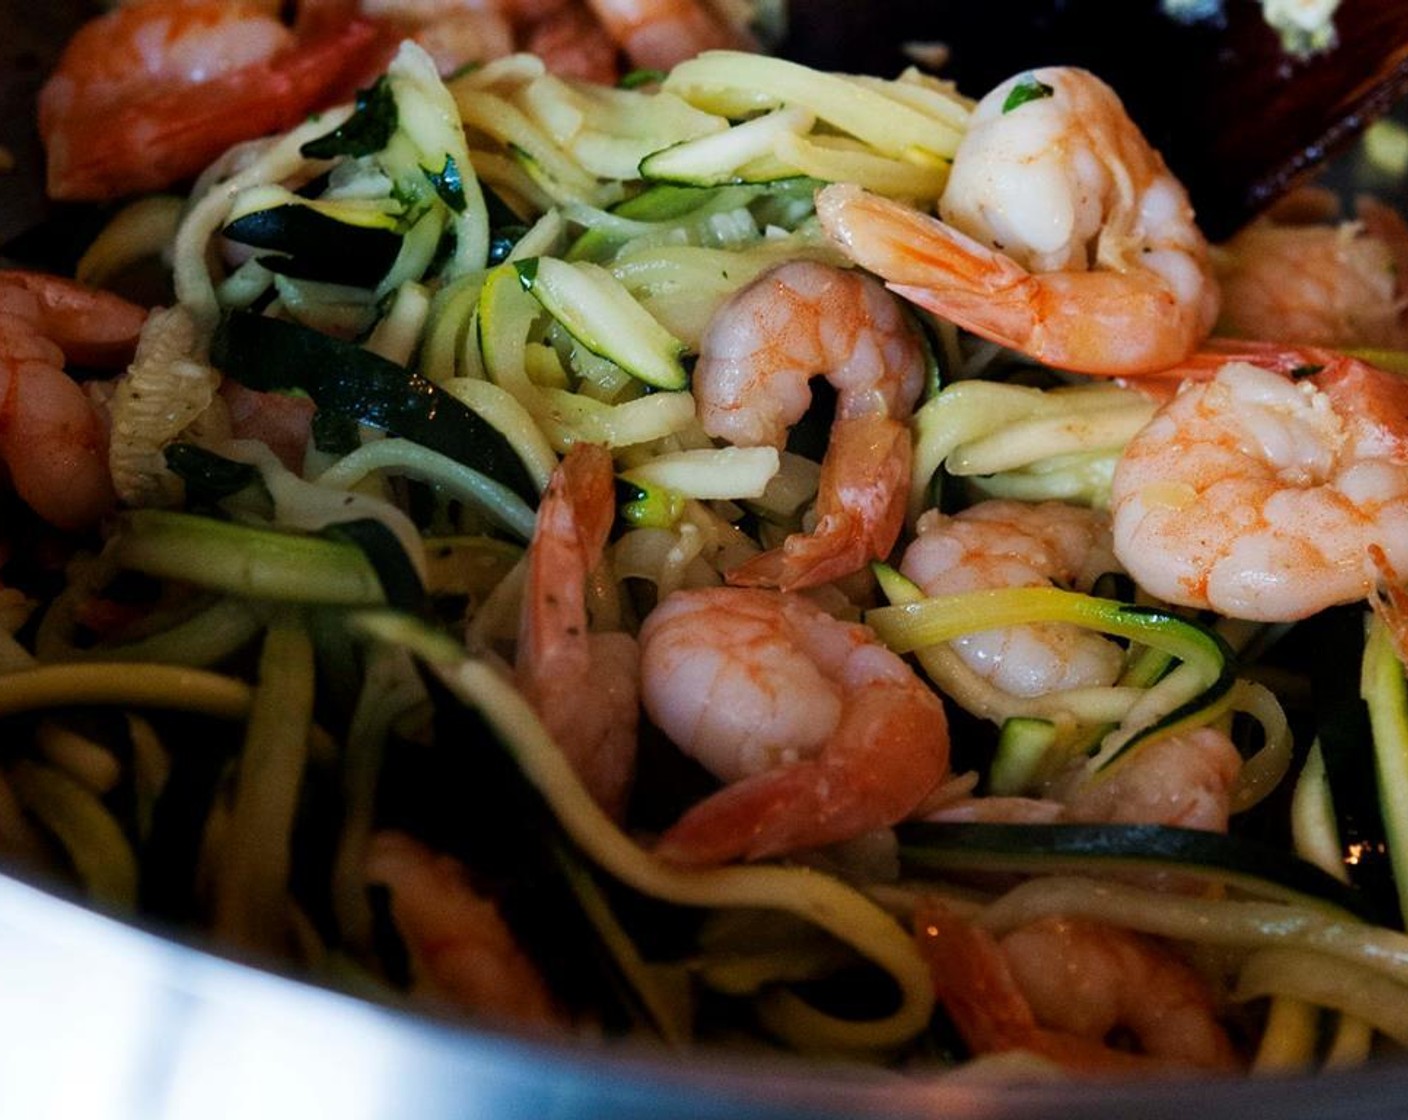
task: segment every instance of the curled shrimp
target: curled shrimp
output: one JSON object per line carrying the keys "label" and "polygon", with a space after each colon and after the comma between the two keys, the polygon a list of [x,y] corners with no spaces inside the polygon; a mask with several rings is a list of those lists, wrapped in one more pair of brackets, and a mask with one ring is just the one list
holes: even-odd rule
{"label": "curled shrimp", "polygon": [[687,812],[660,840],[659,854],[680,863],[701,864],[766,857],[840,841],[903,820],[946,775],[949,743],[941,701],[864,626],[835,619],[803,597],[760,589],[721,587],[674,592],[650,613],[641,630],[642,700],[651,719],[678,746],[728,785]]}
{"label": "curled shrimp", "polygon": [[911,207],[843,184],[827,187],[817,195],[817,212],[827,233],[852,259],[885,279],[892,290],[941,317],[1055,367],[1096,374],[1131,375],[1177,365],[1205,339],[1217,316],[1218,290],[1186,193],[1128,116],[1114,91],[1087,71],[1057,66],[1019,75],[998,86],[978,103],[958,151],[940,205],[941,221]]}
{"label": "curled shrimp", "polygon": [[589,577],[601,561],[615,512],[614,472],[609,452],[599,445],[574,444],[555,470],[538,509],[536,530],[527,555],[527,574],[516,659],[516,681],[593,796],[609,812],[619,817],[624,810],[634,767],[639,688],[638,650],[634,639],[621,632],[590,632],[586,596]]}
{"label": "curled shrimp", "polygon": [[[905,552],[899,569],[933,597],[995,588],[1061,585],[1087,592],[1102,574],[1119,570],[1111,548],[1108,515],[1055,501],[1036,504],[990,499],[949,517],[936,510],[927,511],[917,522],[917,535]],[[957,639],[950,644],[968,666],[993,685],[1018,696],[1036,696],[1063,689],[1113,684],[1123,665],[1123,655],[1115,645],[1088,630],[1063,624],[1039,624],[977,633]]]}
{"label": "curled shrimp", "polygon": [[0,457],[16,492],[41,518],[63,529],[88,527],[112,507],[115,497],[107,461],[108,436],[104,420],[79,384],[65,373],[65,359],[84,365],[110,366],[126,363],[134,349],[147,312],[118,297],[58,277],[16,270],[0,272]]}
{"label": "curled shrimp", "polygon": [[925,366],[921,342],[899,306],[874,280],[812,261],[794,261],[772,269],[731,297],[713,317],[704,335],[692,382],[701,422],[707,434],[745,446],[784,446],[788,427],[801,419],[811,399],[807,381],[819,372],[837,389],[836,415],[822,468],[815,508],[816,529],[788,537],[781,548],[752,559],[729,573],[730,583],[795,589],[815,586],[850,574],[891,550],[903,525],[912,451],[906,423],[922,388]]}
{"label": "curled shrimp", "polygon": [[113,9],[82,26],[69,43],[39,97],[39,127],[47,152],[48,193],[54,198],[95,200],[158,189],[196,174],[234,143],[295,126],[312,110],[348,92],[381,48],[380,35],[370,23],[329,12],[327,3],[307,5],[311,12],[305,32],[285,26],[268,4],[250,0],[143,0]]}
{"label": "curled shrimp", "polygon": [[389,889],[391,917],[406,945],[412,967],[413,993],[496,1019],[534,1025],[550,1025],[564,1022],[541,975],[519,946],[495,903],[475,890],[465,867],[452,857],[437,852],[403,832],[383,831],[372,836],[366,863],[367,883],[383,885]]}
{"label": "curled shrimp", "polygon": [[1356,221],[1294,221],[1271,215],[1256,220],[1219,248],[1216,258],[1223,299],[1218,331],[1227,335],[1291,340],[1299,344],[1335,347],[1408,347],[1408,225],[1392,208],[1367,197],[1358,200]]}
{"label": "curled shrimp", "polygon": [[[937,995],[970,1050],[977,1054],[1024,1050],[1073,1070],[1098,1076],[1137,1075],[1188,1068],[1230,1071],[1238,1067],[1237,1054],[1216,1016],[1213,996],[1202,977],[1171,950],[1130,931],[1085,920],[1047,917],[997,938],[961,919],[935,900],[924,900],[915,913],[918,946],[929,964]],[[1117,1033],[1138,1043],[1138,1053],[1114,1048],[1108,1040]]]}
{"label": "curled shrimp", "polygon": [[[1211,380],[1189,381],[1126,446],[1115,468],[1111,494],[1115,554],[1138,585],[1170,603],[1213,610],[1222,616],[1263,621],[1296,621],[1331,606],[1366,599],[1375,591],[1385,567],[1408,570],[1408,382],[1359,361],[1333,353],[1250,350],[1250,361],[1222,361]],[[1298,378],[1285,370],[1306,366],[1308,357],[1327,362],[1316,374]]]}

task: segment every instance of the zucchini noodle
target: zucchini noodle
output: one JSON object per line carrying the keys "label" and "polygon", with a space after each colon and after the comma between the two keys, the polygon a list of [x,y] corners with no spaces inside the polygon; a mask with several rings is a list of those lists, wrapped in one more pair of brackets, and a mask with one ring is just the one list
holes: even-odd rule
{"label": "zucchini noodle", "polygon": [[136,909],[138,873],[136,857],[119,824],[94,793],[69,776],[52,768],[21,760],[9,772],[17,796],[44,827],[57,837],[74,865],[89,897],[97,904],[126,911]]}
{"label": "zucchini noodle", "polygon": [[1408,990],[1401,981],[1387,984],[1381,971],[1344,960],[1328,959],[1325,954],[1289,948],[1267,948],[1252,954],[1239,971],[1233,998],[1242,1001],[1272,996],[1351,1015],[1403,1045],[1408,1045]]}
{"label": "zucchini noodle", "polygon": [[316,484],[338,489],[351,490],[371,472],[391,470],[432,483],[452,497],[466,502],[524,541],[533,535],[534,512],[508,488],[481,473],[409,440],[387,439],[368,443],[344,457],[317,477]]}
{"label": "zucchini noodle", "polygon": [[[1215,634],[1166,614],[1142,611],[1116,602],[1052,588],[1017,588],[981,591],[896,604],[868,611],[865,620],[894,651],[904,653],[914,652],[970,633],[1035,622],[1066,622],[1138,642],[1177,657],[1183,662],[1156,684],[1139,692],[1133,703],[1124,711],[1120,727],[1108,734],[1094,763],[1096,771],[1108,766],[1166,718],[1175,715],[1224,680],[1225,648]],[[1030,709],[1020,714],[1040,714]]]}
{"label": "zucchini noodle", "polygon": [[218,317],[219,307],[214,281],[207,263],[210,242],[229,214],[236,198],[242,190],[291,178],[310,162],[300,153],[303,145],[345,122],[352,114],[351,106],[344,106],[318,115],[273,142],[248,165],[210,188],[188,211],[178,230],[173,250],[173,280],[177,298],[199,322],[210,324]]}
{"label": "zucchini noodle", "polygon": [[406,647],[428,663],[442,681],[466,703],[482,711],[529,778],[552,807],[564,829],[585,854],[622,881],[647,894],[680,904],[707,907],[760,907],[783,910],[813,922],[890,973],[901,992],[900,1006],[892,1015],[866,1022],[844,1021],[827,1016],[785,992],[771,993],[759,1010],[771,1028],[784,1036],[822,1049],[869,1050],[894,1047],[925,1027],[934,1002],[927,970],[903,927],[859,892],[813,870],[777,867],[732,867],[694,871],[671,866],[653,857],[621,832],[592,799],[531,708],[516,691],[484,663],[465,657],[453,643],[398,616],[363,614],[355,624],[377,639]]}
{"label": "zucchini noodle", "polygon": [[194,712],[238,721],[248,714],[252,693],[246,681],[210,671],[170,665],[114,662],[99,664],[69,663],[38,666],[0,676],[0,717],[64,706],[96,706],[145,707]]}
{"label": "zucchini noodle", "polygon": [[248,950],[275,952],[282,946],[288,927],[286,898],[295,811],[313,723],[313,646],[295,613],[282,612],[270,623],[260,660],[259,678],[252,695],[244,747],[240,756],[237,791],[221,853],[214,898],[214,935],[223,941]]}
{"label": "zucchini noodle", "polygon": [[[1127,473],[1177,410],[1118,377],[1115,358],[1030,357],[916,305],[932,245],[904,211],[952,216],[991,201],[968,175],[992,114],[918,69],[881,80],[720,49],[610,87],[553,73],[543,59],[516,53],[441,78],[427,52],[408,40],[357,98],[272,139],[238,145],[198,178],[191,199],[145,198],[118,213],[79,263],[80,276],[120,288],[168,253],[176,301],[111,346],[116,380],[83,388],[110,421],[107,492],[77,533],[33,498],[13,461],[0,568],[0,716],[11,747],[0,761],[0,855],[33,873],[63,875],[103,907],[200,920],[227,949],[357,985],[376,982],[496,1017],[506,1009],[463,986],[481,971],[549,1022],[678,1046],[749,1041],[907,1066],[955,1063],[936,1001],[968,1043],[964,1013],[997,1014],[990,999],[948,992],[938,919],[917,937],[908,925],[935,897],[953,918],[998,936],[1058,914],[1176,941],[1207,980],[1209,1014],[1233,1019],[1230,1048],[1263,1073],[1362,1062],[1381,1040],[1408,1046],[1408,935],[1381,923],[1376,861],[1384,848],[1408,913],[1408,684],[1395,642],[1401,591],[1384,587],[1366,630],[1348,609],[1269,624],[1184,606],[1214,540],[1199,541],[1167,604],[1125,527]],[[1013,585],[932,597],[906,576],[954,515],[956,586]],[[1066,92],[1020,75],[998,117]],[[887,235],[873,275],[856,263],[889,215],[916,235]],[[1375,766],[1378,817],[1344,785]],[[1029,534],[1022,516],[1053,498],[1067,507]],[[1145,508],[1193,488],[1157,475]],[[1299,426],[1257,432],[1298,456]],[[1201,464],[1198,431],[1164,454]],[[973,302],[954,319],[1003,318]],[[787,290],[766,307],[760,277]],[[1071,1003],[1098,999],[1072,977]]]}
{"label": "zucchini noodle", "polygon": [[1255,901],[1213,900],[1174,895],[1093,879],[1055,876],[1023,883],[989,905],[977,922],[996,936],[1049,915],[1081,917],[1186,942],[1251,950],[1277,947],[1308,951],[1323,957],[1358,965],[1397,985],[1408,983],[1408,934],[1358,921],[1333,908]]}

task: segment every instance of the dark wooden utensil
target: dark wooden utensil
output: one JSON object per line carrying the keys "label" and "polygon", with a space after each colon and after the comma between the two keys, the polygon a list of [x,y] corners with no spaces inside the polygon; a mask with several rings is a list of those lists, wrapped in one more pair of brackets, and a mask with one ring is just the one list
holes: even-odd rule
{"label": "dark wooden utensil", "polygon": [[1344,0],[1335,17],[1340,42],[1333,50],[1301,60],[1288,56],[1254,0],[1226,0],[1222,19],[1183,25],[1165,16],[1155,0],[871,0],[793,0],[794,19],[783,53],[820,67],[893,73],[910,61],[899,49],[904,41],[943,42],[951,49],[942,74],[954,78],[965,92],[977,95],[1022,69],[1051,63],[1090,67],[1120,91],[1131,112],[1191,191],[1201,224],[1215,240],[1227,236],[1327,158],[1346,148],[1364,128],[1408,93],[1408,3],[1403,0]]}

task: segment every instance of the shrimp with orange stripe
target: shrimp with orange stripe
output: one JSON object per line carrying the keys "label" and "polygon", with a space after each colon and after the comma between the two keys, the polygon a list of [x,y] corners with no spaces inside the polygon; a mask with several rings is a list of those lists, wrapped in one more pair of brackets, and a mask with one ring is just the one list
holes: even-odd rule
{"label": "shrimp with orange stripe", "polygon": [[904,203],[840,183],[819,191],[816,211],[828,235],[850,258],[883,278],[894,292],[941,317],[1056,368],[1102,375],[1133,376],[1174,366],[1196,351],[1218,316],[1219,294],[1205,239],[1197,227],[1186,192],[1128,116],[1115,92],[1088,71],[1056,66],[1016,75],[985,96],[974,111],[938,207],[942,220]]}

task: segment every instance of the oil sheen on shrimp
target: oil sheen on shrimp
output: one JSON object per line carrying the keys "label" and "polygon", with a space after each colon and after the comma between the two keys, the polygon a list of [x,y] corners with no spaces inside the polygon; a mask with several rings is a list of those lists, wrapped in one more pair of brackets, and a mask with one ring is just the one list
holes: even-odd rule
{"label": "oil sheen on shrimp", "polygon": [[[1339,604],[1363,600],[1373,592],[1383,572],[1373,553],[1380,549],[1390,568],[1408,572],[1408,382],[1358,361],[1333,355],[1326,366],[1303,379],[1239,360],[1223,364],[1211,380],[1187,383],[1124,448],[1112,480],[1114,553],[1139,586],[1171,603],[1214,610],[1223,616],[1264,621],[1294,621]],[[1258,362],[1281,367],[1297,364],[1297,352],[1257,355]]]}
{"label": "oil sheen on shrimp", "polygon": [[850,185],[827,186],[817,197],[817,212],[827,233],[851,258],[884,278],[894,291],[943,318],[1058,368],[1105,375],[1132,375],[1173,366],[1188,356],[1208,334],[1217,316],[1218,290],[1186,192],[1129,118],[1115,92],[1093,75],[1081,69],[1054,67],[1014,76],[983,98],[974,111],[940,203],[942,220]]}
{"label": "oil sheen on shrimp", "polygon": [[727,587],[679,591],[667,597],[647,618],[641,630],[642,700],[651,719],[678,747],[728,784],[685,814],[660,840],[659,854],[680,863],[711,864],[738,858],[757,859],[844,840],[904,819],[940,782],[947,771],[949,743],[944,711],[938,697],[865,626],[837,620],[802,596],[761,589]]}
{"label": "oil sheen on shrimp", "polygon": [[[935,900],[924,900],[915,913],[917,944],[930,966],[938,996],[970,1050],[976,1054],[1022,1050],[1073,1070],[1105,1076],[1138,1076],[1182,1067],[1229,1071],[1239,1066],[1235,1049],[1216,1015],[1216,1004],[1205,980],[1171,950],[1128,930],[1084,920],[1047,917],[997,938],[966,922]],[[1117,1049],[1110,1042],[1116,1037],[1133,1039],[1139,1052]]]}
{"label": "oil sheen on shrimp", "polygon": [[[1063,586],[1087,592],[1101,575],[1118,569],[1111,547],[1108,515],[1059,502],[1034,504],[990,499],[950,517],[934,509],[923,514],[917,524],[917,535],[905,552],[899,569],[928,595],[936,596],[1007,587]],[[969,666],[996,687],[1024,698],[1070,688],[1113,684],[1123,665],[1123,655],[1116,646],[1090,631],[1069,625],[1041,624],[981,632],[955,640],[950,645]]]}
{"label": "oil sheen on shrimp", "polygon": [[112,294],[90,290],[72,281],[37,273],[13,270],[0,272],[0,459],[17,494],[43,519],[66,530],[88,527],[112,507],[115,497],[107,461],[108,436],[104,421],[86,393],[65,371],[66,358],[85,365],[110,366],[123,364],[130,359],[147,312]]}
{"label": "oil sheen on shrimp", "polygon": [[596,800],[611,814],[621,816],[634,771],[639,687],[638,651],[634,638],[622,632],[590,632],[586,596],[590,574],[600,564],[615,512],[614,474],[610,453],[599,445],[575,444],[556,468],[538,509],[536,528],[527,556],[527,572],[515,670],[517,683]]}
{"label": "oil sheen on shrimp", "polygon": [[714,315],[704,336],[692,380],[700,419],[707,434],[742,446],[784,446],[788,428],[802,418],[811,400],[808,381],[819,373],[837,389],[836,415],[821,472],[813,532],[790,535],[781,548],[761,555],[729,573],[730,583],[791,589],[813,586],[852,574],[872,559],[887,556],[902,529],[910,472],[911,444],[906,422],[922,389],[926,366],[921,341],[896,301],[878,284],[860,274],[809,261],[794,261],[772,269],[737,293]]}

